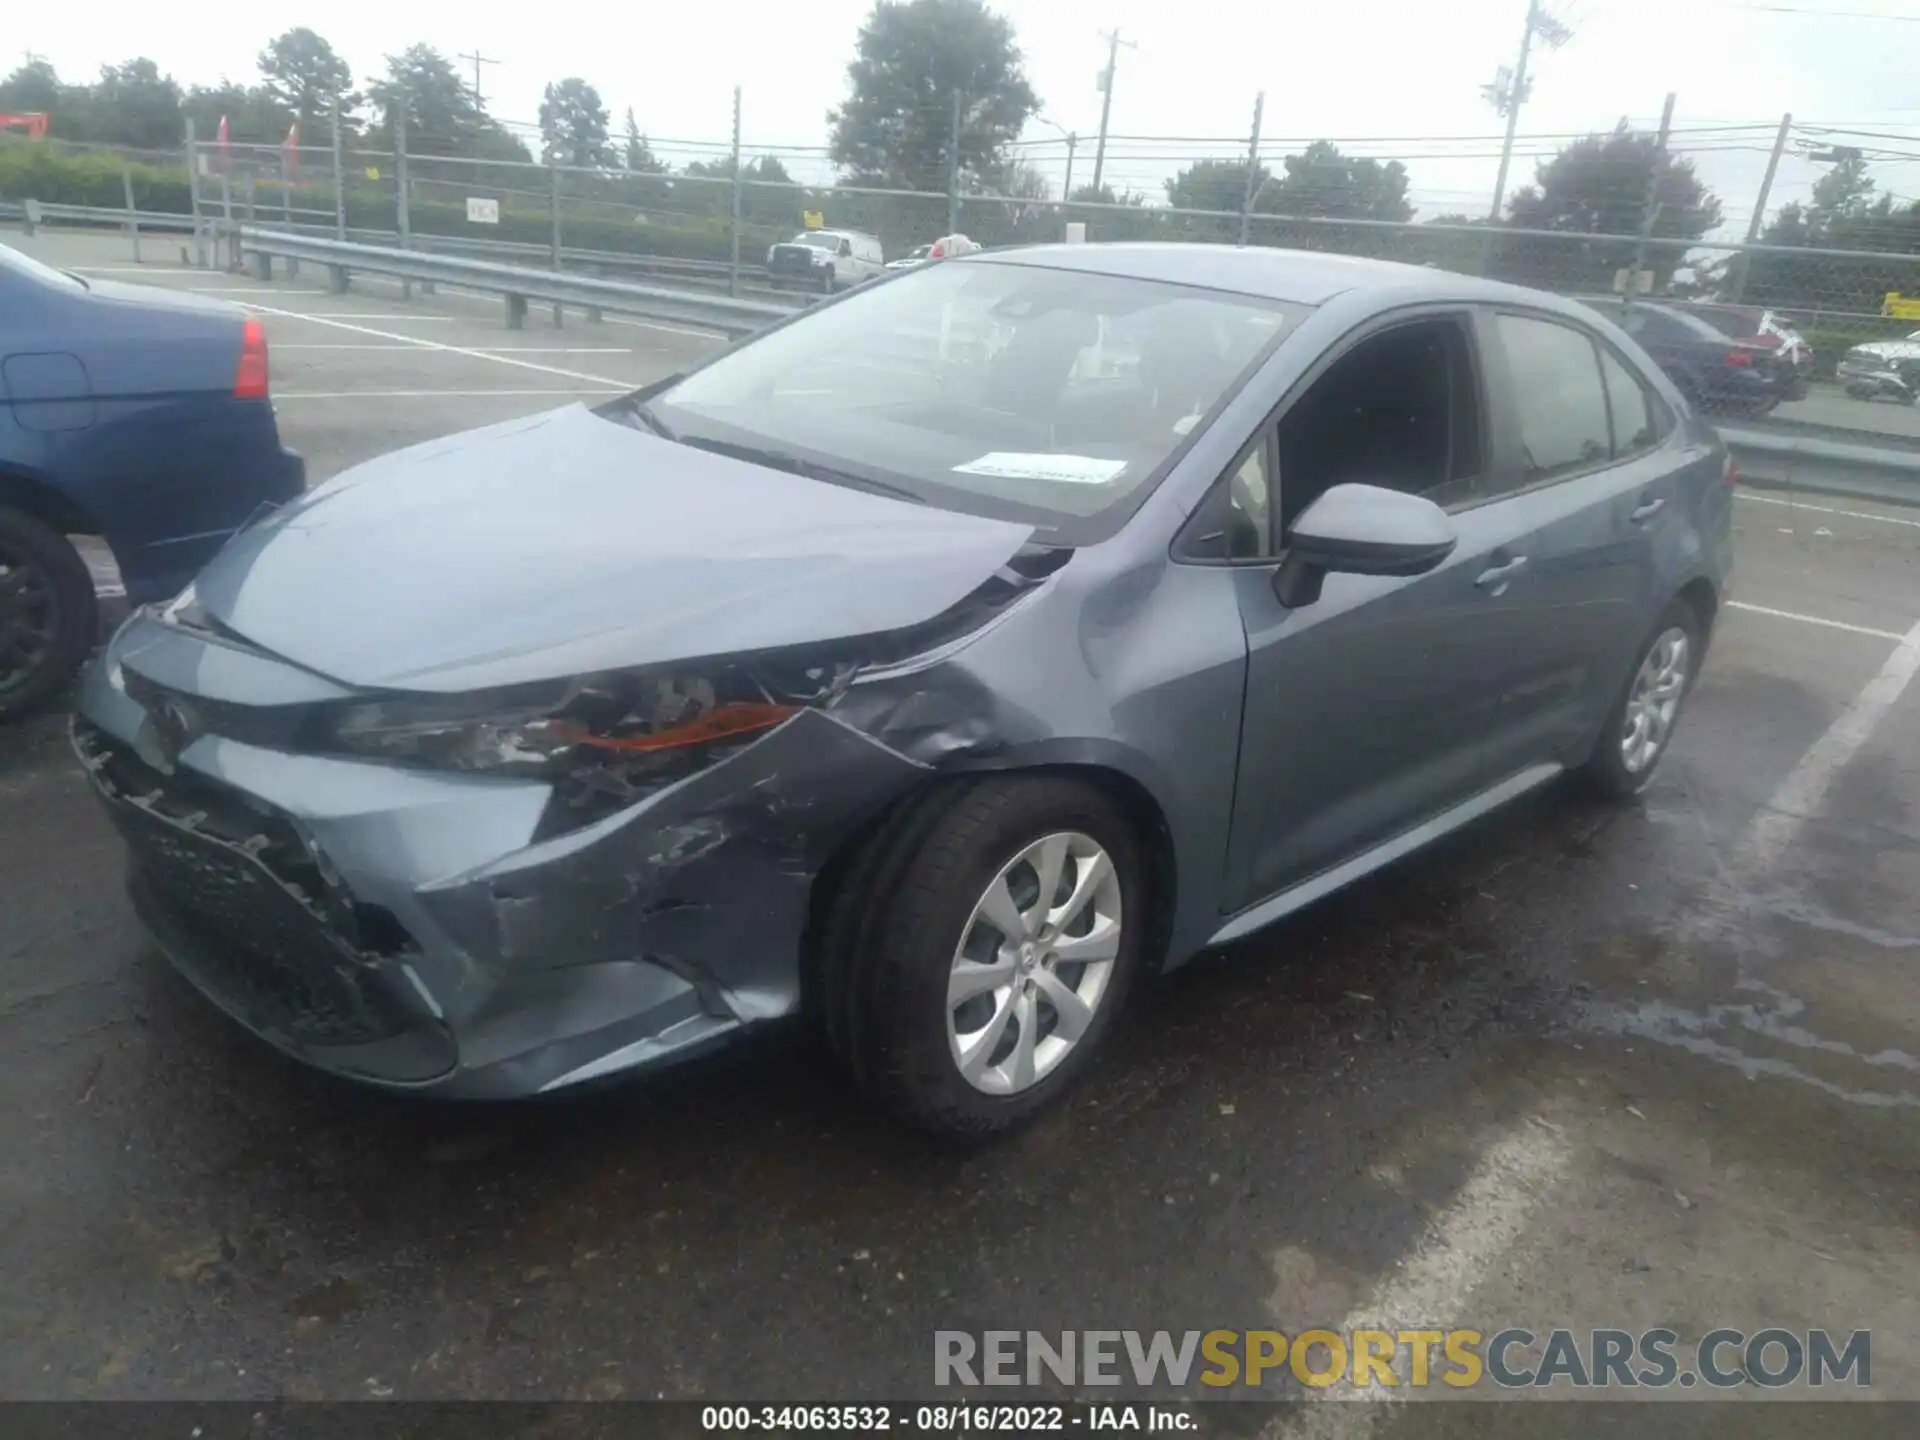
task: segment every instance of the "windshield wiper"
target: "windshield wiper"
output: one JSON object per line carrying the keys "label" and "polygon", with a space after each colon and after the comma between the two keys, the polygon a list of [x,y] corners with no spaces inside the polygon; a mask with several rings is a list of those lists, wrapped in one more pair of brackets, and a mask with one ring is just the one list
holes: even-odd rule
{"label": "windshield wiper", "polygon": [[927,503],[924,497],[905,487],[809,460],[780,450],[701,436],[683,435],[675,437],[681,444],[824,482],[844,485],[922,505]]}
{"label": "windshield wiper", "polygon": [[606,411],[623,416],[629,416],[639,421],[642,426],[664,439],[677,442],[680,438],[655,413],[648,402],[630,397],[622,397],[605,407]]}

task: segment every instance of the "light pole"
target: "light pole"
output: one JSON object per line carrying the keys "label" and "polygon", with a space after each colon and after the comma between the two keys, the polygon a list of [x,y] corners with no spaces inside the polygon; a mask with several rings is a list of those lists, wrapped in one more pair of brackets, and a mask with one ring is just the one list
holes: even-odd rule
{"label": "light pole", "polygon": [[1071,201],[1072,189],[1071,184],[1078,137],[1076,132],[1068,130],[1057,122],[1044,115],[1039,115],[1035,117],[1056,130],[1064,137],[1067,143],[1067,157],[1062,195],[1062,202]]}

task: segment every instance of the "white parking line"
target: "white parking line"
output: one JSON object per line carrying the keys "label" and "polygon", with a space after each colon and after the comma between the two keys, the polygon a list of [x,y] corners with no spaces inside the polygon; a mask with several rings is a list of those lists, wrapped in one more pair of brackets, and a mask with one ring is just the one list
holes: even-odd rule
{"label": "white parking line", "polygon": [[[267,310],[267,312],[288,318],[323,322],[335,320],[375,320],[385,322],[400,321],[430,323],[453,323],[458,317],[443,315],[427,315],[404,312],[387,313],[379,312],[298,312]],[[253,305],[249,308],[267,309],[267,307]],[[255,290],[246,293],[260,293]]]}
{"label": "white parking line", "polygon": [[607,316],[606,322],[630,327],[647,329],[704,340],[723,341],[727,338],[723,333],[650,321]]}
{"label": "white parking line", "polygon": [[[1573,1151],[1556,1126],[1526,1119],[1487,1148],[1452,1204],[1430,1225],[1414,1251],[1335,1330],[1344,1337],[1361,1328],[1404,1329],[1448,1328],[1463,1312],[1472,1295],[1566,1173]],[[1315,1400],[1371,1400],[1366,1405],[1315,1405],[1261,1433],[1307,1440],[1369,1435],[1386,1414],[1385,1402],[1399,1399],[1404,1392],[1386,1389],[1373,1382],[1359,1390],[1348,1381],[1307,1393]]]}
{"label": "white parking line", "polygon": [[1741,601],[1727,601],[1727,608],[1778,618],[1886,640],[1901,641],[1906,638],[1904,633],[1872,628],[1797,612],[1783,610]]}
{"label": "white parking line", "polygon": [[1733,884],[1737,893],[1746,893],[1739,880],[1749,880],[1787,849],[1806,820],[1813,819],[1836,775],[1866,742],[1920,670],[1920,624],[1904,634],[1879,671],[1804,755],[1752,822],[1723,875],[1723,883]]}
{"label": "white parking line", "polygon": [[621,391],[633,388],[630,383],[609,377],[544,365],[515,357],[457,346],[346,322],[334,318],[300,314],[253,303],[246,307],[263,314],[309,320],[341,330],[383,340],[404,342],[416,348],[461,354],[495,363],[587,382]]}
{"label": "white parking line", "polygon": [[[1478,1283],[1490,1273],[1569,1166],[1572,1150],[1556,1128],[1540,1122],[1538,1135],[1525,1122],[1487,1149],[1466,1185],[1408,1258],[1342,1323],[1341,1334],[1356,1328],[1453,1327],[1464,1313]],[[1920,624],[1905,633],[1878,672],[1804,754],[1741,833],[1710,892],[1680,928],[1681,944],[1689,948],[1711,935],[1716,915],[1741,904],[1758,878],[1789,850],[1802,827],[1817,815],[1835,778],[1868,740],[1920,671]],[[1357,1393],[1349,1382],[1311,1393],[1326,1399],[1363,1398],[1373,1403],[1313,1406],[1269,1426],[1262,1435],[1347,1440],[1372,1434],[1406,1392],[1377,1388]]]}
{"label": "white parking line", "polygon": [[274,392],[272,399],[277,403],[283,401],[393,399],[478,398],[548,396],[559,398],[581,395],[610,396],[625,393],[625,387],[602,386],[590,389],[567,387],[540,389],[445,390],[370,390],[319,392]]}
{"label": "white parking line", "polygon": [[1826,514],[1912,528],[1920,528],[1920,520],[1902,518],[1849,510],[1786,499],[1756,495],[1743,490],[1735,493],[1738,499],[1752,503],[1775,505],[1816,513]]}
{"label": "white parking line", "polygon": [[[401,352],[416,351],[420,348],[410,343],[391,344],[281,342],[272,346],[274,354],[290,351]],[[635,354],[631,347],[487,346],[479,348],[490,354]]]}

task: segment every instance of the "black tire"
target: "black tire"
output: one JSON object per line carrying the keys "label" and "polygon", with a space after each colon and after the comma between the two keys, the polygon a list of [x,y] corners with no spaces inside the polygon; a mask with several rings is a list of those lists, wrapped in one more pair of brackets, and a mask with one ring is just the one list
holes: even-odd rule
{"label": "black tire", "polygon": [[34,516],[0,506],[0,721],[11,720],[37,708],[63,692],[92,649],[98,625],[92,577],[85,563],[66,538]]}
{"label": "black tire", "polygon": [[[901,804],[862,844],[840,876],[821,931],[821,1011],[829,1047],[858,1084],[896,1114],[950,1139],[983,1140],[1021,1124],[1072,1085],[1110,1029],[1140,971],[1154,959],[1156,925],[1143,842],[1122,807],[1096,786],[1062,776],[1037,774],[941,784]],[[947,991],[951,967],[977,903],[1001,869],[1031,843],[1059,831],[1086,835],[1105,850],[1118,877],[1122,909],[1119,945],[1106,986],[1081,1037],[1038,1082],[1010,1094],[988,1094],[963,1076],[949,1045]]]}
{"label": "black tire", "polygon": [[[1651,782],[1668,748],[1698,674],[1704,651],[1705,626],[1695,606],[1678,597],[1665,609],[1635,653],[1633,664],[1608,714],[1592,754],[1582,767],[1581,778],[1591,791],[1607,799],[1624,800],[1638,796]],[[1670,720],[1652,755],[1636,767],[1629,766],[1623,744],[1628,723],[1628,708],[1650,653],[1669,632],[1677,629],[1685,634],[1687,643],[1685,677]]]}

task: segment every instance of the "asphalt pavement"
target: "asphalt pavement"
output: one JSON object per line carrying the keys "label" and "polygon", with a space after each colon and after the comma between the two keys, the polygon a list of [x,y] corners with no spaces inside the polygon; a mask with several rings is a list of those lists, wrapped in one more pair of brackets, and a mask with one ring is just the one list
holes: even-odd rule
{"label": "asphalt pavement", "polygon": [[[0,1396],[12,1398],[916,1398],[932,1394],[935,1330],[1335,1328],[1382,1316],[1442,1328],[1806,1328],[1873,1331],[1871,1395],[1920,1400],[1920,686],[1920,510],[1742,492],[1735,595],[1662,775],[1640,803],[1617,809],[1550,791],[1145,990],[1082,1088],[1026,1132],[981,1152],[944,1152],[873,1115],[797,1034],[656,1078],[533,1105],[449,1106],[368,1093],[306,1072],[236,1030],[177,978],[144,940],[121,891],[122,857],[49,713],[0,734]],[[640,384],[705,353],[707,337],[610,321],[505,331],[493,302],[274,283],[147,265],[143,277],[252,304],[267,323],[281,427],[320,477],[399,444]],[[122,271],[124,242],[55,236],[60,260]],[[1391,1431],[1393,1415],[1346,1405],[1315,1434]],[[1696,1433],[1677,1405],[1648,1413],[1643,1433]]]}

